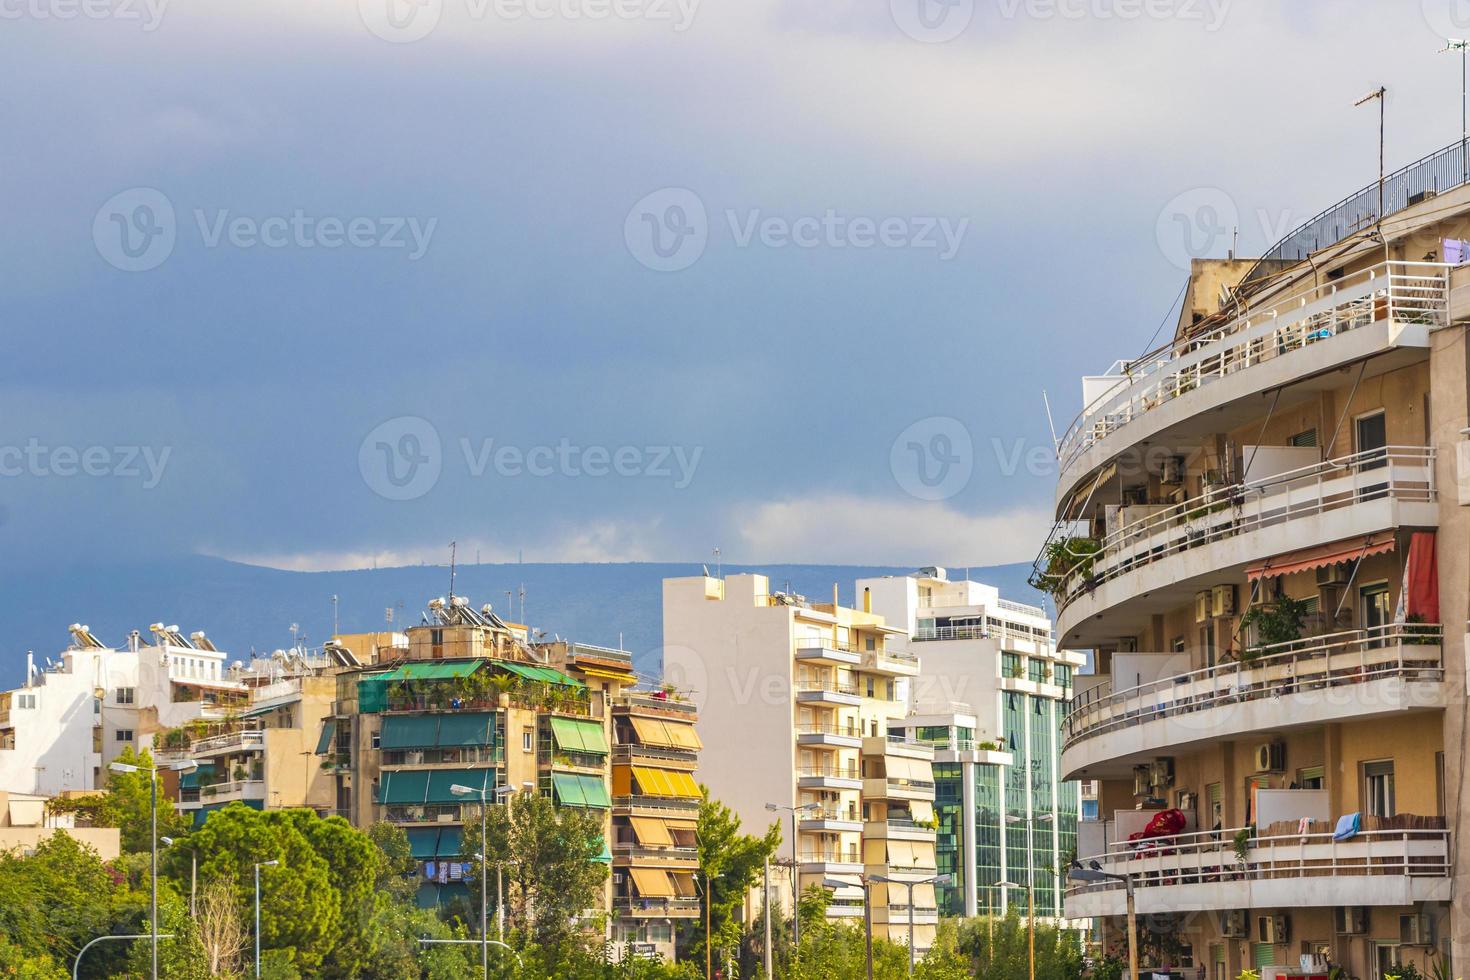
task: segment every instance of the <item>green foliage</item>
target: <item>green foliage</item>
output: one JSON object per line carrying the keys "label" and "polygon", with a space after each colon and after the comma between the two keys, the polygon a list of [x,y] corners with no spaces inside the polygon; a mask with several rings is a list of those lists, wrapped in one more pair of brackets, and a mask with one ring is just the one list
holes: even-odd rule
{"label": "green foliage", "polygon": [[490,808],[487,820],[488,846],[482,850],[479,826],[468,824],[462,842],[462,858],[473,863],[472,873],[466,877],[474,908],[479,909],[481,872],[475,853],[485,853],[490,863],[488,877],[493,884],[498,866],[504,870],[508,926],[525,931],[533,943],[551,949],[560,949],[581,934],[574,923],[577,915],[600,904],[602,887],[608,876],[608,867],[595,859],[603,853],[602,822],[596,812],[573,807],[556,807],[547,796],[517,793],[504,805]]}
{"label": "green foliage", "polygon": [[[971,962],[979,975],[997,980],[1019,980],[1028,976],[1029,941],[1027,921],[1013,905],[1006,917],[968,919],[960,924],[955,948]],[[1081,980],[1083,963],[1080,944],[1076,933],[1058,929],[1043,922],[1035,924],[1036,980]]]}
{"label": "green foliage", "polygon": [[[169,892],[161,891],[159,901],[159,931],[161,935],[173,935],[172,939],[159,940],[159,975],[166,980],[210,980],[208,961],[196,923],[189,917],[186,899]],[[151,969],[151,945],[147,940],[132,943],[128,958],[129,975],[148,976]],[[148,932],[146,921],[140,932]]]}
{"label": "green foliage", "polygon": [[1283,643],[1288,643],[1300,639],[1308,607],[1306,601],[1294,599],[1288,596],[1280,596],[1273,603],[1253,606],[1241,619],[1240,629],[1245,630],[1254,624],[1261,644],[1248,650],[1242,658],[1248,662],[1260,655],[1261,648]]}
{"label": "green foliage", "polygon": [[[150,806],[152,775],[148,770],[155,764],[150,751],[137,752],[127,745],[114,761],[119,763],[141,767],[139,772],[119,772],[109,769],[107,791],[94,813],[94,820],[101,826],[120,828],[121,846],[124,852],[146,852],[150,850]],[[157,829],[159,836],[181,837],[189,830],[191,820],[178,812],[159,787],[156,803]]]}
{"label": "green foliage", "polygon": [[22,980],[66,980],[70,976],[49,953],[31,953],[8,939],[3,932],[0,932],[0,976]]}
{"label": "green foliage", "polygon": [[379,850],[382,862],[375,886],[376,890],[387,894],[396,901],[411,902],[418,887],[418,882],[415,876],[417,867],[406,832],[400,827],[386,821],[378,821],[370,826],[367,832],[369,838]]}
{"label": "green foliage", "polygon": [[1050,591],[1056,596],[1066,593],[1067,581],[1075,572],[1083,580],[1090,576],[1102,545],[1094,538],[1080,537],[1052,540],[1044,550],[1042,556],[1043,570],[1031,584]]}
{"label": "green foliage", "polygon": [[[760,881],[766,860],[773,856],[781,841],[779,822],[774,822],[760,838],[741,832],[741,820],[730,808],[710,798],[707,788],[701,787],[703,796],[697,818],[700,887],[709,888],[709,917],[714,949],[729,952],[739,945],[741,937],[740,908],[750,887]],[[701,965],[705,962],[705,922],[702,916],[689,922],[681,934],[679,945],[681,956]]]}

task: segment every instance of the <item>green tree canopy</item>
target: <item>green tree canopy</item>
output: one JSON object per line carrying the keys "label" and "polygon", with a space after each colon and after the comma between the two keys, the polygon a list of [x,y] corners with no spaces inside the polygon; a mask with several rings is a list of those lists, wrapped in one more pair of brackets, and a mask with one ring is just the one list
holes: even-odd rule
{"label": "green tree canopy", "polygon": [[[773,856],[781,841],[779,822],[774,822],[760,838],[742,832],[740,818],[727,806],[710,798],[707,788],[701,787],[703,795],[697,819],[697,831],[701,886],[709,889],[709,920],[716,950],[732,951],[740,943],[741,927],[739,910],[749,889],[763,875],[765,861]],[[683,931],[680,947],[686,956],[702,966],[705,960],[705,926],[703,916],[690,921]]]}
{"label": "green tree canopy", "polygon": [[[128,745],[113,761],[140,768],[135,772],[119,772],[108,768],[107,773],[108,782],[106,794],[95,811],[95,818],[101,825],[120,828],[121,846],[124,852],[150,852],[150,809],[153,757],[147,749],[138,752]],[[157,831],[160,836],[179,837],[187,832],[191,823],[189,818],[179,813],[165,796],[161,784],[156,799]]]}

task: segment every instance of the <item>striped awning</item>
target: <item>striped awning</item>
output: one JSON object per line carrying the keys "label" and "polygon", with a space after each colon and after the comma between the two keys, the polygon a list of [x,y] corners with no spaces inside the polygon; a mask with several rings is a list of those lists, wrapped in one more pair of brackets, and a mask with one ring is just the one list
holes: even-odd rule
{"label": "striped awning", "polygon": [[1287,575],[1340,563],[1350,562],[1369,556],[1393,551],[1395,547],[1394,531],[1384,531],[1361,538],[1350,539],[1288,553],[1271,559],[1259,565],[1247,568],[1247,576],[1250,581]]}

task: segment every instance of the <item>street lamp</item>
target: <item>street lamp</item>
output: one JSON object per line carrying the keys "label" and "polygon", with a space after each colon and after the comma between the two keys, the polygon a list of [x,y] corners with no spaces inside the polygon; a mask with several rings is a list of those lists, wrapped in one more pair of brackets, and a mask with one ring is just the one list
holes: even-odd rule
{"label": "street lamp", "polygon": [[812,803],[790,806],[767,802],[764,807],[770,812],[788,811],[791,816],[792,878],[791,882],[793,901],[793,944],[799,955],[799,865],[797,827],[798,813],[818,809],[819,805]]}
{"label": "street lamp", "polygon": [[1025,890],[1028,898],[1028,974],[1029,980],[1035,980],[1035,916],[1034,893],[1030,884],[1021,884],[1005,881],[997,882],[995,887],[1003,889],[1010,888],[1021,888]]}
{"label": "street lamp", "polygon": [[1462,178],[1470,181],[1470,158],[1466,158],[1467,142],[1467,134],[1470,130],[1470,117],[1467,117],[1467,50],[1470,50],[1470,41],[1459,39],[1447,39],[1446,46],[1440,53],[1458,51],[1462,57]]}
{"label": "street lamp", "polygon": [[[158,980],[158,923],[157,900],[157,783],[160,767],[156,765],[149,767],[118,762],[109,763],[109,770],[121,773],[147,772],[150,777],[150,873],[151,895],[150,899],[151,965],[151,980]],[[161,768],[170,771],[188,771],[197,767],[197,763],[191,759]]]}
{"label": "street lamp", "polygon": [[[457,796],[477,796],[480,801],[481,831],[481,852],[474,855],[481,865],[482,888],[481,917],[482,975],[488,978],[488,949],[489,945],[487,904],[488,900],[487,815],[489,802],[492,795],[499,801],[514,793],[514,787],[504,786],[488,791],[482,787],[478,789],[460,784],[452,784],[449,791]],[[498,882],[497,891],[497,932],[499,938],[504,939],[503,893],[503,868],[497,865]]]}
{"label": "street lamp", "polygon": [[1125,887],[1130,969],[1130,980],[1138,980],[1138,966],[1137,933],[1134,885],[1131,877],[1102,871],[1100,862],[1094,860],[1089,862],[1090,867],[1084,868],[1080,862],[1073,860],[1068,877],[1072,880],[1089,883],[1095,883],[1107,881],[1121,882]]}
{"label": "street lamp", "polygon": [[[189,912],[192,919],[196,912],[197,859],[197,849],[191,848],[191,878]],[[178,843],[176,839],[164,836],[159,839],[167,846],[171,847]]]}
{"label": "street lamp", "polygon": [[916,958],[914,938],[913,886],[922,884],[937,885],[948,885],[952,879],[951,874],[943,874],[919,880],[907,881],[880,875],[870,875],[868,881],[902,886],[906,888],[908,915],[908,975],[912,976]]}
{"label": "street lamp", "polygon": [[264,867],[277,866],[280,860],[273,860],[254,863],[254,921],[255,925],[254,936],[254,969],[257,980],[261,975],[260,922],[260,907],[261,903],[260,890],[260,869]]}
{"label": "street lamp", "polygon": [[[869,878],[864,875],[858,875],[858,882],[863,891],[864,912],[866,980],[873,980],[873,941]],[[852,887],[853,882],[834,878],[823,878],[822,887],[833,890]]]}

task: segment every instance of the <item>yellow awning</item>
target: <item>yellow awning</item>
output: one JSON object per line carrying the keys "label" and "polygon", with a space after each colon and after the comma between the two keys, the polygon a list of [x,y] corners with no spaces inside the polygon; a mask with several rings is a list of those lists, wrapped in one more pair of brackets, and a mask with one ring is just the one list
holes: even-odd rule
{"label": "yellow awning", "polygon": [[634,716],[630,720],[641,743],[652,747],[673,748],[678,747],[662,721]]}
{"label": "yellow awning", "polygon": [[887,844],[888,865],[895,867],[910,867],[914,865],[914,845],[910,842],[905,841],[889,840]]}
{"label": "yellow awning", "polygon": [[911,889],[911,904],[916,908],[936,908],[935,886],[931,883],[914,884]]}
{"label": "yellow awning", "polygon": [[702,795],[697,782],[691,774],[683,772],[667,772],[663,774],[667,777],[672,789],[671,795],[683,798],[699,799]]}
{"label": "yellow awning", "polygon": [[667,797],[673,794],[662,770],[636,766],[631,769],[640,791],[643,795]]}
{"label": "yellow awning", "polygon": [[664,724],[664,728],[677,748],[699,751],[703,747],[694,725],[670,722]]}
{"label": "yellow awning", "polygon": [[936,862],[936,843],[925,841],[912,842],[912,859],[914,865],[925,868],[934,867]]}
{"label": "yellow awning", "polygon": [[639,843],[648,846],[670,846],[673,842],[668,829],[660,819],[646,817],[631,817],[630,822]]}
{"label": "yellow awning", "polygon": [[932,819],[934,812],[932,803],[928,801],[918,800],[910,801],[910,810],[912,817],[915,822],[926,823]]}
{"label": "yellow awning", "polygon": [[628,870],[640,896],[646,898],[674,898],[675,892],[668,873],[660,869],[632,868]]}
{"label": "yellow awning", "polygon": [[693,872],[669,872],[675,892],[680,898],[694,898],[697,895]]}

